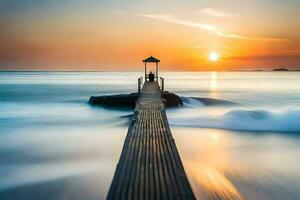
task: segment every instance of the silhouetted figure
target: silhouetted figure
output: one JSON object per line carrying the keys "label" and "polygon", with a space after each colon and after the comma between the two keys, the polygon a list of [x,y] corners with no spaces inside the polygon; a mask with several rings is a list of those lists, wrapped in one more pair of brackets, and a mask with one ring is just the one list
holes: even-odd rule
{"label": "silhouetted figure", "polygon": [[153,71],[150,71],[149,76],[149,81],[154,81],[154,77],[155,78],[153,73],[151,72]]}

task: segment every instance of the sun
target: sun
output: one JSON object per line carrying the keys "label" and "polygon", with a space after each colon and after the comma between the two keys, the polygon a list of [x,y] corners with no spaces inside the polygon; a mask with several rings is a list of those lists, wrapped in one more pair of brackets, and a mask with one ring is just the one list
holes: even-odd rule
{"label": "sun", "polygon": [[211,52],[209,55],[209,60],[213,62],[217,61],[219,58],[219,54],[216,52]]}

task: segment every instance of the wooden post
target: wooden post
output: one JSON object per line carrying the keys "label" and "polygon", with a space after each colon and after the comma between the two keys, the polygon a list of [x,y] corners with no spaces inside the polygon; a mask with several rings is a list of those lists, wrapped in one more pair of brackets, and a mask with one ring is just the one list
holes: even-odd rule
{"label": "wooden post", "polygon": [[147,66],[145,61],[145,81],[147,81]]}
{"label": "wooden post", "polygon": [[161,77],[161,95],[163,98],[164,88],[164,78]]}
{"label": "wooden post", "polygon": [[156,62],[156,80],[158,83],[158,62]]}
{"label": "wooden post", "polygon": [[138,78],[138,96],[140,96],[141,84],[141,78]]}

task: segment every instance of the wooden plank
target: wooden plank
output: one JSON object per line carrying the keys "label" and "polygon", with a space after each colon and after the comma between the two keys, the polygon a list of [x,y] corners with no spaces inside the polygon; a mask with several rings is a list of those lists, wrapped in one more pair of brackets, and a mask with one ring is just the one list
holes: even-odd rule
{"label": "wooden plank", "polygon": [[146,159],[146,150],[147,152],[146,143],[146,129],[147,131],[146,122],[148,120],[144,120],[146,121],[143,121],[142,132],[142,136],[141,140],[142,146],[141,158],[140,167],[140,174],[138,180],[138,185],[137,187],[138,191],[138,195],[137,199],[145,199],[144,195],[145,195],[144,189],[145,181],[145,173],[146,163],[145,165]]}
{"label": "wooden plank", "polygon": [[149,130],[148,132],[149,133],[148,136],[149,140],[148,142],[150,146],[149,147],[149,193],[150,191],[149,199],[156,199],[155,193],[154,176],[154,164],[153,147],[154,149],[153,145],[153,141],[154,139],[152,133],[151,135]]}
{"label": "wooden plank", "polygon": [[[137,129],[137,134],[136,132],[135,138],[132,138],[137,142],[133,143],[135,144],[132,157],[132,161],[129,165],[130,171],[128,178],[129,178],[127,182],[125,182],[125,183],[128,189],[126,195],[128,199],[135,199],[133,198],[134,194],[133,192],[134,188],[134,184],[135,178],[137,171],[137,166],[139,161],[138,157],[140,152],[140,134],[141,130],[142,118],[141,117],[137,120],[139,121]],[[122,187],[125,188],[127,188],[126,187]],[[139,116],[141,116],[140,114]]]}
{"label": "wooden plank", "polygon": [[108,193],[107,199],[144,199],[148,200],[157,199],[195,199],[194,195],[187,178],[177,149],[169,127],[161,94],[158,84],[155,82],[146,82],[143,86],[140,97],[137,102],[133,119],[129,127],[120,158],[111,186]]}
{"label": "wooden plank", "polygon": [[[149,191],[150,189],[150,182],[149,178],[150,170],[149,166],[150,164],[150,147],[149,143],[150,139],[149,135],[148,120],[146,120],[145,123],[145,130],[146,134],[144,139],[145,147],[145,156],[144,165],[145,169],[144,174],[144,183],[140,183],[144,185],[140,185],[143,186],[144,192],[144,198],[141,197],[141,194],[140,196],[141,198],[139,199],[143,199],[147,200],[152,198],[149,197],[151,191]],[[142,190],[139,192],[142,193]]]}
{"label": "wooden plank", "polygon": [[162,137],[160,141],[163,147],[164,151],[163,150],[165,162],[166,164],[165,168],[168,174],[168,178],[170,183],[169,188],[170,186],[169,191],[173,191],[169,195],[171,199],[174,199],[174,195],[175,196],[178,198],[177,194],[179,189],[178,190],[177,183],[175,178],[176,174],[173,172],[175,172],[172,168],[172,164],[170,157],[172,156],[168,150],[166,143],[168,143],[169,142],[165,139],[169,137],[168,136],[165,132],[164,124],[161,117],[160,112],[157,116],[158,120],[158,131],[161,135],[161,137]]}
{"label": "wooden plank", "polygon": [[[181,198],[181,194],[182,194],[185,192],[183,187],[180,181],[179,179],[178,181],[177,170],[178,170],[176,166],[176,162],[175,160],[174,153],[171,148],[170,142],[170,138],[172,141],[173,139],[171,135],[172,134],[167,134],[165,138],[164,137],[165,149],[167,151],[169,155],[168,158],[170,162],[169,170],[172,171],[172,177],[174,185],[175,186],[176,184],[175,192],[176,196],[180,196]],[[160,115],[161,122],[162,124],[164,120],[161,114]],[[165,122],[163,128],[164,130],[162,131],[166,131]]]}
{"label": "wooden plank", "polygon": [[167,182],[164,172],[164,168],[163,164],[162,155],[161,151],[162,151],[160,144],[160,139],[161,139],[157,132],[157,125],[153,114],[152,118],[154,127],[153,130],[152,130],[156,138],[156,142],[157,154],[158,172],[157,172],[159,175],[159,180],[160,184],[161,194],[162,199],[168,199],[167,193],[166,180]]}
{"label": "wooden plank", "polygon": [[172,188],[172,184],[170,180],[170,176],[168,171],[167,169],[167,165],[165,151],[163,144],[162,145],[163,136],[160,132],[159,129],[158,114],[159,113],[155,112],[155,125],[157,134],[159,138],[158,142],[160,149],[160,156],[161,160],[160,161],[162,168],[162,170],[164,177],[166,192],[166,197],[169,199],[174,199],[173,194],[174,192]]}
{"label": "wooden plank", "polygon": [[[153,170],[154,178],[155,194],[155,198],[159,200],[160,198],[161,200],[161,189],[160,184],[161,184],[159,179],[159,175],[158,170],[159,172],[158,165],[157,150],[157,146],[156,144],[157,138],[155,134],[152,130],[153,130],[153,125],[154,124],[150,123],[150,131],[153,138],[152,140],[153,150],[153,164],[154,168]],[[151,120],[153,120],[152,118],[151,116]]]}
{"label": "wooden plank", "polygon": [[122,188],[120,183],[122,183],[125,176],[124,172],[123,174],[122,172],[126,170],[126,167],[130,166],[128,164],[127,165],[130,154],[131,147],[130,149],[130,147],[134,141],[133,139],[132,141],[133,134],[136,133],[135,128],[135,122],[131,122],[126,138],[124,146],[122,151],[122,155],[120,159],[119,163],[117,166],[116,172],[111,186],[110,189],[110,193],[109,191],[107,199],[120,199],[121,190]]}

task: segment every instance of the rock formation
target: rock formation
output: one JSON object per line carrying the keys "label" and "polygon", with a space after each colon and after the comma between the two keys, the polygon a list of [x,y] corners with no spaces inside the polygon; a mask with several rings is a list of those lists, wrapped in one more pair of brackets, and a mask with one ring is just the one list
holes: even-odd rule
{"label": "rock formation", "polygon": [[[95,96],[91,96],[89,100],[89,104],[94,105],[104,106],[115,107],[130,107],[134,108],[136,102],[138,98],[138,93],[131,93],[129,94],[121,94],[113,95]],[[164,91],[163,98],[165,99],[165,103],[166,107],[177,107],[182,105],[182,101],[180,97],[178,95],[166,91],[165,93]]]}

